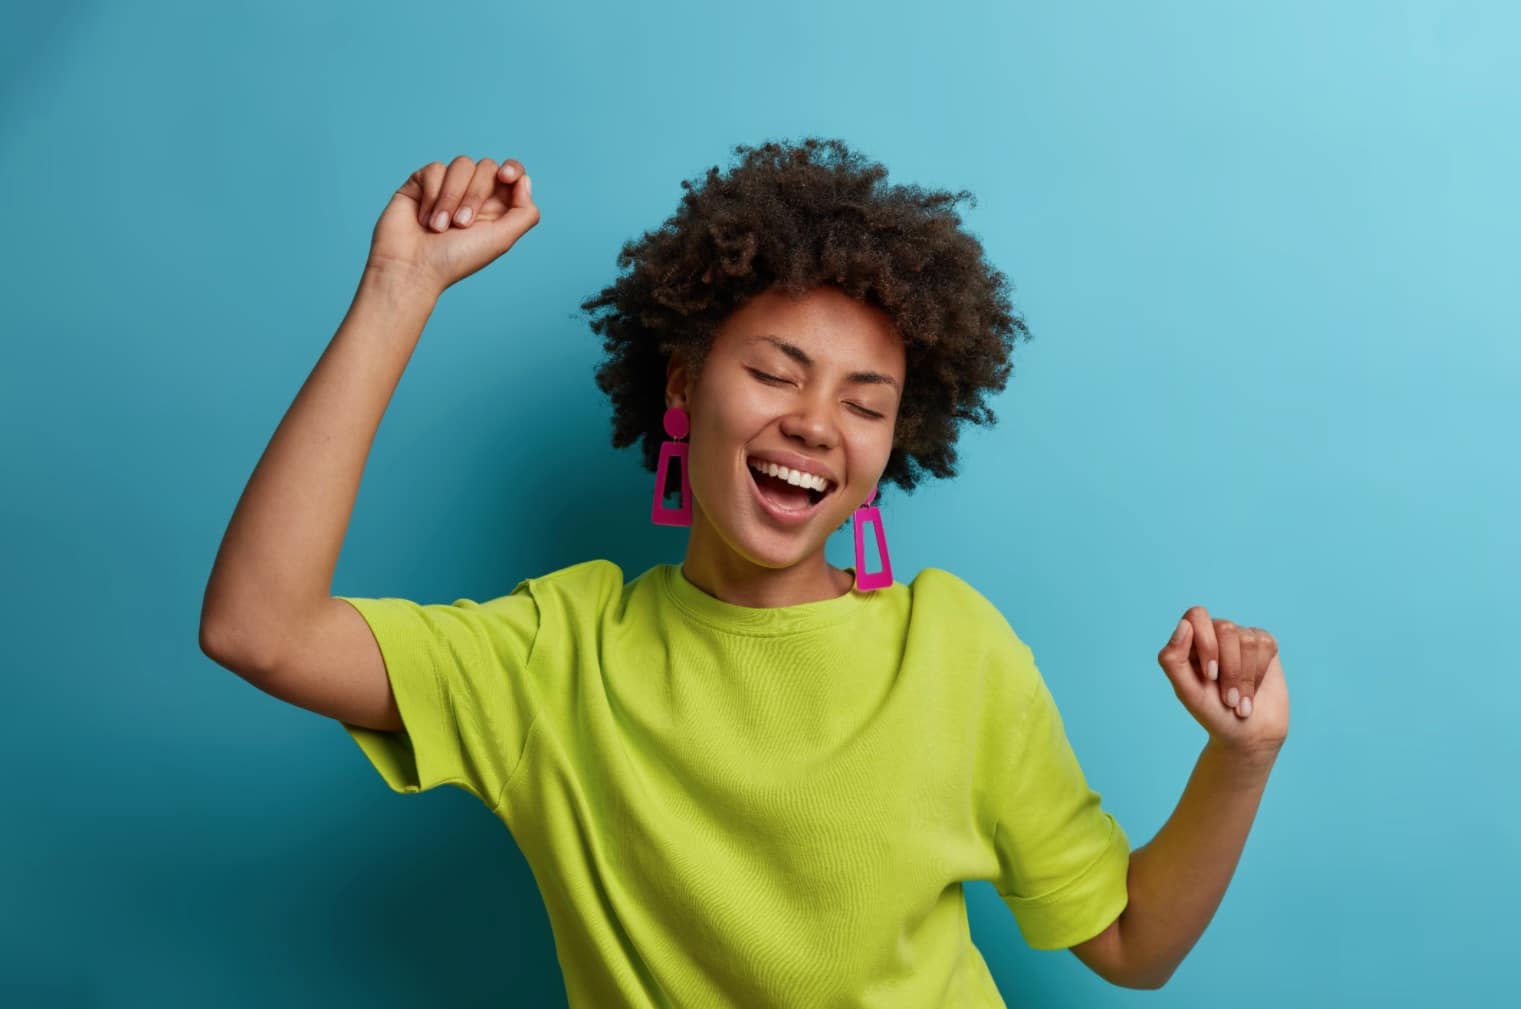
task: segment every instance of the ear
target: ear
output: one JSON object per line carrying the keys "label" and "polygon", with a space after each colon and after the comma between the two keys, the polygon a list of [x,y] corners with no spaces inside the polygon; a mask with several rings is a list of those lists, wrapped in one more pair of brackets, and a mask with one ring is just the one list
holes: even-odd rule
{"label": "ear", "polygon": [[679,406],[690,412],[690,376],[689,369],[679,353],[672,353],[667,364],[667,381],[665,395],[667,409],[674,406]]}

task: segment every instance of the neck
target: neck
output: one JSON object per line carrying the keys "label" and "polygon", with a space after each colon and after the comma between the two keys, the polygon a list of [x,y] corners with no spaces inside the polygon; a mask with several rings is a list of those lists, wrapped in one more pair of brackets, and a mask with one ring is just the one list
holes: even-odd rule
{"label": "neck", "polygon": [[776,608],[836,598],[852,590],[855,578],[850,571],[828,565],[822,546],[812,554],[794,564],[780,568],[769,568],[754,563],[736,553],[705,520],[694,504],[692,524],[682,571],[687,580],[708,594],[724,602],[752,608]]}

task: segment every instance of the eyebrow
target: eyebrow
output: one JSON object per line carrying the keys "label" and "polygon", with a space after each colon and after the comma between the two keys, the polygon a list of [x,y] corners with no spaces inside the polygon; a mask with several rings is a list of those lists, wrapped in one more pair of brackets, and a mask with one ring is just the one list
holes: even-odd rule
{"label": "eyebrow", "polygon": [[[774,335],[768,334],[762,334],[752,337],[752,342],[756,340],[765,340],[774,344],[786,354],[803,365],[811,368],[814,362],[803,349]],[[901,388],[896,380],[883,373],[871,371],[854,371],[845,376],[849,382],[864,384],[886,384],[891,386],[901,394]]]}

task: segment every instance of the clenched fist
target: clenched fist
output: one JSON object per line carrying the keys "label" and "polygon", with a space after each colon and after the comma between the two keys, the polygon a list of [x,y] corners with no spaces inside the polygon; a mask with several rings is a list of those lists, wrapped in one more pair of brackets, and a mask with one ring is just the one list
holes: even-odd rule
{"label": "clenched fist", "polygon": [[1262,627],[1241,627],[1232,620],[1213,618],[1203,606],[1192,606],[1184,615],[1169,642],[1158,653],[1158,662],[1173,684],[1177,697],[1217,744],[1255,756],[1276,756],[1288,736],[1289,700],[1276,638]]}
{"label": "clenched fist", "polygon": [[532,200],[531,182],[521,162],[509,158],[500,165],[488,158],[475,161],[460,155],[447,166],[435,161],[415,171],[393,195],[374,228],[368,266],[398,271],[440,294],[449,286],[472,274],[502,255],[541,218],[539,210]]}

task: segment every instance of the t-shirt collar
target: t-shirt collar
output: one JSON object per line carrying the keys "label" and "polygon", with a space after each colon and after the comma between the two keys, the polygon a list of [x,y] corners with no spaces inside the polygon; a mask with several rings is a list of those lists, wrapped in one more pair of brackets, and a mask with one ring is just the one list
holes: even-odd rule
{"label": "t-shirt collar", "polygon": [[757,635],[784,634],[824,627],[856,616],[864,609],[873,593],[852,589],[837,597],[781,607],[748,607],[723,601],[711,595],[688,580],[679,564],[657,565],[657,579],[670,599],[689,616],[718,629]]}

